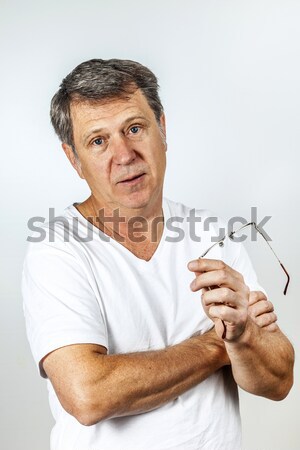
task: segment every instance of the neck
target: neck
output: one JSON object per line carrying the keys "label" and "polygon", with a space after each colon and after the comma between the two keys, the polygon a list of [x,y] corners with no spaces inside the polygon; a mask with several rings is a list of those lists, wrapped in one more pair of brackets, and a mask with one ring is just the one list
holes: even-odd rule
{"label": "neck", "polygon": [[142,247],[146,244],[158,245],[163,232],[164,220],[162,206],[162,197],[156,202],[157,206],[150,205],[145,208],[129,209],[120,207],[116,208],[109,206],[102,206],[92,194],[87,200],[79,205],[78,208],[81,213],[85,217],[97,227],[106,234],[122,243],[128,247]]}

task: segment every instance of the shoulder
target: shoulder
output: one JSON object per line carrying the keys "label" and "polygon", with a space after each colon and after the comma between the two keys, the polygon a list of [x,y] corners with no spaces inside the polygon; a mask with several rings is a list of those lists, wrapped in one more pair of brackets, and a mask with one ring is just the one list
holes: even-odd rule
{"label": "shoulder", "polygon": [[48,251],[63,250],[72,253],[72,250],[78,246],[79,238],[79,231],[81,226],[83,225],[87,228],[89,226],[84,224],[82,219],[74,206],[71,205],[66,208],[61,213],[57,213],[54,208],[49,208],[48,213],[48,217],[36,216],[31,218],[28,222],[28,227],[29,233],[27,237],[28,246],[27,253],[35,253],[43,251]]}
{"label": "shoulder", "polygon": [[37,216],[31,219],[28,224],[29,232],[27,239],[28,243],[23,264],[23,273],[33,273],[46,275],[47,273],[58,272],[58,268],[62,269],[62,266],[75,266],[81,263],[79,256],[80,252],[78,250],[80,246],[74,236],[74,215],[72,215],[72,204],[60,214],[55,214],[54,208],[49,208],[49,214],[47,218]]}
{"label": "shoulder", "polygon": [[[188,241],[195,241],[199,246],[199,252],[206,253],[207,250],[211,249],[207,257],[214,259],[223,259],[228,265],[239,268],[243,265],[248,266],[250,262],[247,254],[243,246],[240,242],[233,241],[228,238],[223,239],[230,231],[228,221],[210,209],[188,206],[182,203],[164,198],[165,205],[168,205],[169,215],[169,223],[166,224],[171,228],[173,222],[181,223],[185,233],[184,235]],[[220,245],[217,244],[221,241]]]}

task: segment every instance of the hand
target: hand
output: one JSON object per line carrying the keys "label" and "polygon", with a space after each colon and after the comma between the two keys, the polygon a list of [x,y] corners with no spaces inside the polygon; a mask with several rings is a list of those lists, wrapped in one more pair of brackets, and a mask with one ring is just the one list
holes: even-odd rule
{"label": "hand", "polygon": [[269,331],[274,331],[279,328],[277,324],[276,325],[277,317],[275,313],[273,305],[267,298],[263,292],[259,291],[251,291],[250,293],[249,300],[248,313],[251,318],[259,327]]}
{"label": "hand", "polygon": [[[196,277],[191,284],[191,290],[195,292],[202,289],[202,304],[205,312],[214,322],[217,335],[227,341],[236,341],[244,332],[249,319],[248,313],[249,297],[250,292],[244,281],[243,276],[220,260],[204,259],[192,260],[188,265],[188,269],[195,273]],[[224,325],[226,328],[226,334],[224,338]]]}

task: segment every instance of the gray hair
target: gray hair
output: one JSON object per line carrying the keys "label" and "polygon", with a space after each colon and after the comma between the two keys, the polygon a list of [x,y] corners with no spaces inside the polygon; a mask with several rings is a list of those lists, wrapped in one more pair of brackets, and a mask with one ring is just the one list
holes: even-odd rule
{"label": "gray hair", "polygon": [[51,121],[56,133],[62,142],[71,145],[75,154],[72,123],[70,111],[71,102],[89,102],[94,103],[100,101],[107,101],[117,98],[126,98],[138,89],[141,89],[155,115],[158,124],[163,112],[163,108],[158,93],[159,86],[156,76],[146,67],[137,62],[129,60],[111,59],[107,60],[97,59],[93,59],[82,63],[63,79],[59,89],[52,99],[50,113]]}

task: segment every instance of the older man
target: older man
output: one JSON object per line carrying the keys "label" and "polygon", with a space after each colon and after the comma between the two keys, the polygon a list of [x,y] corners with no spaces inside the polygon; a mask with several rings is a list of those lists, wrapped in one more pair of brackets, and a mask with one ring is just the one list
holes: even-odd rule
{"label": "older man", "polygon": [[[66,208],[62,221],[45,224],[46,240],[31,244],[25,260],[23,278],[24,307],[29,341],[42,376],[48,378],[51,408],[56,420],[51,439],[51,450],[169,450],[174,449],[239,450],[241,446],[237,385],[251,393],[276,400],[284,398],[292,387],[293,348],[278,328],[272,305],[261,291],[249,259],[241,245],[228,240],[213,249],[209,259],[197,259],[210,245],[218,230],[202,226],[211,213],[203,210],[196,211],[162,197],[166,161],[166,130],[164,113],[158,94],[157,79],[149,69],[133,61],[96,59],[80,64],[66,77],[52,100],[51,119],[67,157],[81,178],[86,180],[91,191],[89,199]],[[189,226],[193,213],[200,242],[190,238]],[[181,225],[180,240],[174,225],[174,217]]]}

